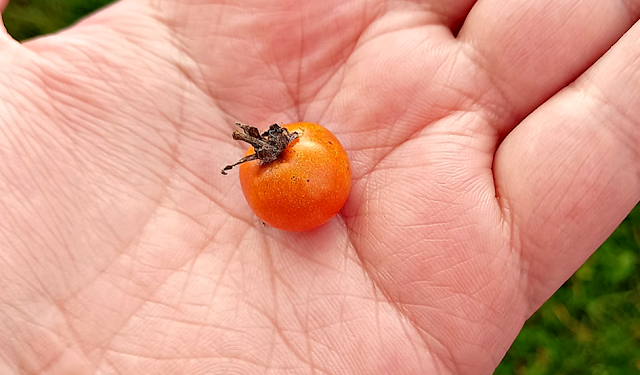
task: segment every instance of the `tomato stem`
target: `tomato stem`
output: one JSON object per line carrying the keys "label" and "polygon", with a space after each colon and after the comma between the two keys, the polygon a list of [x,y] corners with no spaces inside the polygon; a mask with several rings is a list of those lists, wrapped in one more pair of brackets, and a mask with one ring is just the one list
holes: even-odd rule
{"label": "tomato stem", "polygon": [[234,131],[232,135],[233,139],[244,141],[254,147],[255,152],[242,158],[237,162],[233,164],[225,166],[220,173],[227,175],[226,171],[231,169],[235,166],[253,160],[260,160],[261,164],[266,164],[276,160],[282,152],[291,142],[299,137],[297,132],[290,133],[287,129],[276,124],[271,125],[268,130],[261,134],[257,128],[252,126],[239,123],[234,124],[239,127],[244,132]]}

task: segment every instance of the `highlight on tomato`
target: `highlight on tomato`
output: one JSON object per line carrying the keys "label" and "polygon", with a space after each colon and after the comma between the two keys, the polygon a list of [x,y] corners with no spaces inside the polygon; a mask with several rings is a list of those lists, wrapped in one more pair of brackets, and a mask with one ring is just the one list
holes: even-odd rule
{"label": "highlight on tomato", "polygon": [[242,131],[233,132],[233,138],[246,142],[252,145],[241,160],[224,168],[222,174],[238,165],[242,191],[253,212],[263,221],[270,226],[287,231],[304,231],[316,228],[324,224],[339,212],[347,200],[351,186],[351,174],[349,162],[346,152],[336,137],[328,129],[313,123],[300,122],[281,126],[274,124],[262,133],[255,127],[243,124],[235,123]]}

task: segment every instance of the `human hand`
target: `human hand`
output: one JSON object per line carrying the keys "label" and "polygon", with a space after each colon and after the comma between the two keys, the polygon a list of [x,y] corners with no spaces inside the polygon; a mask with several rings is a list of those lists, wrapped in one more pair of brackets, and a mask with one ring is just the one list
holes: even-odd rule
{"label": "human hand", "polygon": [[[359,373],[490,374],[526,320],[601,243],[639,199],[640,39],[639,2],[515,1],[382,2],[336,1],[182,1],[144,2],[124,0],[61,33],[18,45],[4,32],[0,37],[0,115],[0,203],[1,373],[182,373]],[[237,120],[259,127],[302,120],[320,123],[334,132],[350,154],[354,181],[351,196],[340,215],[318,230],[294,234],[264,227],[245,203],[234,171],[224,178],[219,169],[241,157],[244,147],[229,137]]]}

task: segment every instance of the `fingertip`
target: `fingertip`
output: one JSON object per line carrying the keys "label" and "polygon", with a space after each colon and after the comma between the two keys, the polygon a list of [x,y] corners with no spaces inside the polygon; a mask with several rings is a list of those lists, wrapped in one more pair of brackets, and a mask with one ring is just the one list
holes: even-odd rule
{"label": "fingertip", "polygon": [[493,80],[505,99],[502,105],[522,119],[561,89],[572,82],[598,59],[631,27],[638,17],[615,2],[597,2],[585,7],[580,0],[569,0],[561,2],[550,0],[540,0],[536,1],[518,0],[507,2],[493,0],[478,3],[467,19],[459,35],[460,40],[470,43],[477,53],[476,60]]}

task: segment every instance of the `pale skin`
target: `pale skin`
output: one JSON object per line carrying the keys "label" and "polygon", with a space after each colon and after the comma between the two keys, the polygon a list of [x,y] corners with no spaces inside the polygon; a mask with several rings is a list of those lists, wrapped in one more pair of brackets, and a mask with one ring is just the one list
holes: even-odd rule
{"label": "pale skin", "polygon": [[[525,320],[592,254],[640,199],[640,24],[640,1],[517,0],[449,1],[290,1],[124,0],[61,33],[19,44],[0,31],[0,291],[0,374],[203,374],[207,373],[285,374],[491,374],[517,335]],[[245,204],[235,170],[222,177],[219,169],[241,158],[246,147],[230,137],[237,121],[266,129],[270,124],[309,121],[324,125],[340,139],[352,160],[353,188],[343,211],[322,228],[302,233],[283,232],[263,225]]]}

